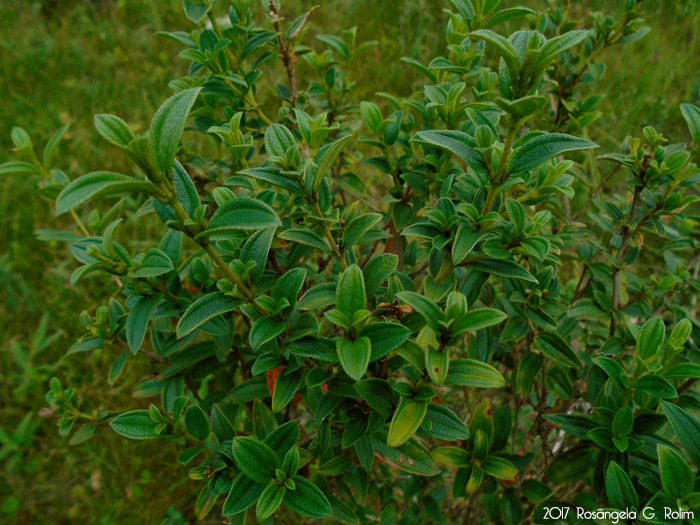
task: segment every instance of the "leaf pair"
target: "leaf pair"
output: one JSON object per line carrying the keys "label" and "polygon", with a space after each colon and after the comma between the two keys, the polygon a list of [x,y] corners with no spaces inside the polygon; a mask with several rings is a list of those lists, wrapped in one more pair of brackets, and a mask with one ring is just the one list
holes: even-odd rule
{"label": "leaf pair", "polygon": [[[233,456],[239,470],[254,482],[266,485],[262,492],[253,499],[258,501],[256,512],[259,522],[272,515],[282,502],[293,511],[311,518],[322,518],[332,514],[329,501],[316,485],[307,479],[296,474],[299,463],[299,458],[296,446],[292,446],[285,454],[283,462],[268,444],[249,437],[236,437],[233,441]],[[251,500],[251,485],[244,481],[237,484],[240,474],[234,482],[229,498],[236,497],[243,500]],[[225,509],[224,514],[234,513]],[[295,421],[290,423],[296,426]]]}

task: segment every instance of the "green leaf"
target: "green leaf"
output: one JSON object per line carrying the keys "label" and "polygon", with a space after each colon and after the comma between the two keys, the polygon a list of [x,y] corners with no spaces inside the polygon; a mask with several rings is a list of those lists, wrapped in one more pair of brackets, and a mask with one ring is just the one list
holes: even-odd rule
{"label": "green leaf", "polygon": [[305,282],[307,271],[303,268],[295,268],[288,271],[277,280],[272,291],[272,298],[279,302],[282,299],[286,299],[290,304],[289,310],[291,310],[297,301],[297,298]]}
{"label": "green leaf", "polygon": [[306,308],[315,310],[329,306],[335,303],[336,297],[336,291],[337,287],[336,283],[323,283],[314,286],[305,292],[298,304],[298,308]]}
{"label": "green leaf", "polygon": [[624,36],[619,40],[620,43],[625,44],[635,42],[643,38],[651,29],[649,26],[643,26],[638,29],[632,33]]}
{"label": "green leaf", "polygon": [[[191,366],[195,363],[210,357],[215,354],[216,348],[212,341],[200,341],[200,342],[190,345],[173,356],[169,365],[160,371],[159,379],[163,380],[173,376]],[[186,343],[190,339],[185,339]]]}
{"label": "green leaf", "polygon": [[[190,217],[194,217],[196,209],[200,206],[200,199],[196,188],[191,178],[179,161],[175,160],[172,171],[172,179],[176,192],[178,201],[183,207]],[[162,203],[152,196],[151,201],[156,212],[162,221],[166,223],[177,218],[173,209],[170,205]]]}
{"label": "green leaf", "polygon": [[486,29],[470,32],[469,37],[473,40],[483,40],[497,51],[507,64],[512,76],[518,75],[521,66],[517,51],[513,45],[503,36]]}
{"label": "green leaf", "polygon": [[236,433],[232,423],[226,415],[218,405],[214,404],[212,408],[211,425],[212,431],[220,442],[232,439],[235,437]]}
{"label": "green leaf", "polygon": [[454,466],[463,467],[469,466],[470,459],[470,455],[468,451],[462,448],[455,446],[441,446],[432,450],[433,457],[439,462]]}
{"label": "green leaf", "polygon": [[684,499],[693,491],[695,479],[692,470],[688,465],[686,459],[669,447],[658,443],[657,449],[661,482],[664,492],[674,501],[680,499]]}
{"label": "green leaf", "polygon": [[287,507],[297,513],[311,518],[320,519],[332,515],[332,510],[329,501],[317,486],[307,479],[298,475],[296,475],[292,478],[295,484],[295,491],[287,491],[284,497],[284,502]]}
{"label": "green leaf", "polygon": [[281,470],[289,477],[294,475],[298,471],[300,464],[300,457],[299,450],[295,445],[284,456],[282,465]]}
{"label": "green leaf", "polygon": [[327,240],[316,233],[314,231],[302,228],[292,228],[281,232],[278,236],[278,238],[288,241],[310,246],[318,249],[325,253],[330,254],[331,250]]}
{"label": "green leaf", "polygon": [[469,266],[482,272],[497,275],[504,277],[524,280],[537,283],[537,279],[523,267],[517,263],[511,260],[490,258],[487,257],[478,261],[471,262]]}
{"label": "green leaf", "polygon": [[555,332],[545,331],[535,338],[534,342],[536,347],[545,355],[549,358],[559,362],[567,366],[578,369],[581,365],[581,361],[569,344],[562,336]]}
{"label": "green leaf", "polygon": [[280,467],[280,460],[276,453],[266,444],[250,437],[239,437],[233,438],[233,456],[240,471],[255,481],[262,483],[267,483],[274,478],[275,469]]}
{"label": "green leaf", "polygon": [[626,406],[618,410],[613,419],[612,429],[615,436],[620,437],[627,436],[632,430],[634,422],[633,411],[630,406]]}
{"label": "green leaf", "polygon": [[660,399],[676,398],[678,395],[677,391],[669,381],[659,376],[651,374],[649,374],[639,378],[634,386],[637,391],[645,392],[655,398]]}
{"label": "green leaf", "polygon": [[400,60],[410,65],[428,77],[433,83],[438,83],[438,79],[436,75],[429,69],[414,59],[409,57],[402,57]]}
{"label": "green leaf", "polygon": [[644,323],[637,337],[636,349],[638,358],[642,360],[645,364],[651,364],[657,359],[665,338],[665,326],[663,320],[658,317],[653,317]]}
{"label": "green leaf", "polygon": [[78,428],[69,441],[69,445],[74,446],[83,443],[88,440],[92,438],[95,434],[97,429],[97,424],[84,424]]}
{"label": "green leaf", "polygon": [[490,455],[492,456],[487,457],[485,461],[481,465],[485,474],[489,475],[498,479],[513,481],[518,472],[518,468],[509,461],[501,457]]}
{"label": "green leaf", "polygon": [[434,131],[425,131],[417,133],[418,138],[422,141],[430,145],[449,152],[466,162],[469,166],[480,171],[485,170],[485,166],[481,155],[474,149],[475,145],[474,139],[464,132],[448,130],[438,130]]}
{"label": "green leaf", "polygon": [[372,436],[372,444],[377,452],[396,465],[402,470],[409,473],[425,476],[434,476],[438,474],[438,470],[434,460],[430,452],[425,446],[414,439],[410,439],[400,446],[392,448],[387,445],[387,437],[386,432],[382,430]]}
{"label": "green leaf", "polygon": [[298,423],[296,420],[292,420],[285,423],[275,429],[265,437],[264,442],[268,446],[275,451],[279,459],[283,460],[289,450],[295,446],[299,439],[300,433]]}
{"label": "green leaf", "polygon": [[278,35],[278,33],[267,31],[263,31],[253,34],[244,45],[241,55],[241,59],[244,60],[249,56],[256,50],[274,38]]}
{"label": "green leaf", "polygon": [[339,360],[345,372],[354,380],[358,381],[364,376],[371,357],[372,351],[370,339],[364,336],[354,341],[350,341],[342,338],[336,338],[336,348]]}
{"label": "green leaf", "polygon": [[279,186],[289,191],[298,193],[301,192],[301,188],[297,182],[285,176],[280,174],[283,170],[279,168],[269,167],[259,167],[238,171],[239,174],[247,175],[256,179],[275,185]]}
{"label": "green leaf", "polygon": [[183,0],[183,9],[185,14],[193,23],[198,24],[205,18],[210,8],[212,7],[216,0],[205,1],[207,0],[199,1],[195,1]]}
{"label": "green leaf", "polygon": [[427,412],[428,406],[428,402],[419,402],[407,397],[402,397],[392,419],[387,439],[387,446],[394,448],[400,446],[410,439],[415,433],[420,426]]}
{"label": "green leaf", "polygon": [[267,204],[260,200],[248,198],[235,198],[224,203],[212,216],[206,230],[198,235],[198,237],[211,235],[224,232],[243,230],[258,230],[271,227],[278,227],[282,225],[281,221],[274,210]]}
{"label": "green leaf", "polygon": [[317,167],[313,181],[313,187],[314,193],[318,191],[324,178],[340,154],[343,148],[350,139],[352,139],[352,134],[337,140],[328,147],[322,150],[317,157],[315,161]]}
{"label": "green leaf", "polygon": [[541,481],[532,479],[523,480],[522,487],[523,493],[530,502],[539,502],[548,498],[552,495],[552,491],[546,484]]}
{"label": "green leaf", "polygon": [[330,46],[335,50],[344,58],[348,58],[350,54],[348,47],[344,41],[337,36],[324,34],[319,34],[321,35],[317,35],[318,40],[322,41]]}
{"label": "green leaf", "polygon": [[506,21],[530,14],[535,13],[532,9],[521,7],[514,7],[500,10],[488,18],[482,25],[485,28],[490,28]]}
{"label": "green leaf", "polygon": [[339,280],[336,291],[336,308],[346,316],[350,321],[357,311],[365,309],[367,304],[364,282],[362,271],[357,264],[353,264],[346,269],[342,274]]}
{"label": "green leaf", "polygon": [[555,37],[549,40],[540,48],[535,66],[538,71],[544,70],[549,64],[553,60],[560,54],[580,43],[588,37],[589,33],[587,30],[574,30]]}
{"label": "green leaf", "polygon": [[545,108],[548,105],[549,101],[546,97],[539,95],[530,95],[513,101],[498,97],[495,100],[496,104],[505,112],[511,116],[516,122],[539,112]]}
{"label": "green leaf", "polygon": [[[351,507],[333,495],[330,495],[329,499],[330,501],[334,518],[335,518],[341,522],[356,525],[360,525],[360,520]],[[367,436],[364,441],[371,444],[371,442]],[[372,458],[371,456],[372,461],[374,457],[374,452],[371,448]],[[361,462],[361,464],[365,464]]]}
{"label": "green leaf", "polygon": [[0,165],[0,176],[5,175],[9,175],[18,174],[22,175],[29,174],[39,174],[39,168],[35,165],[20,161],[8,161]]}
{"label": "green leaf", "polygon": [[611,380],[621,389],[625,389],[629,386],[630,382],[629,376],[626,373],[619,361],[605,356],[597,356],[592,359],[593,363],[603,369]]}
{"label": "green leaf", "polygon": [[150,152],[160,173],[170,173],[172,169],[181,136],[184,130],[189,113],[199,93],[202,88],[191,88],[176,94],[167,100],[158,110],[152,120],[148,136]]}
{"label": "green leaf", "polygon": [[669,378],[700,379],[700,364],[696,363],[676,363],[664,369],[661,373],[662,377]]}
{"label": "green leaf", "polygon": [[496,325],[497,325],[509,317],[504,312],[491,308],[480,308],[469,311],[457,318],[451,329],[451,335],[454,337],[462,334],[465,332],[476,333],[476,331]]}
{"label": "green leaf", "polygon": [[358,394],[375,410],[386,420],[391,416],[393,392],[387,380],[376,378],[360,380],[353,385]]}
{"label": "green leaf", "polygon": [[110,368],[108,376],[108,382],[112,385],[115,383],[121,374],[128,358],[131,353],[128,349],[127,351],[122,352],[113,363]]}
{"label": "green leaf", "polygon": [[128,124],[118,117],[108,114],[99,114],[94,116],[94,124],[99,134],[106,140],[112,144],[117,146],[123,149],[127,149],[130,142],[136,137]]}
{"label": "green leaf", "polygon": [[128,438],[137,440],[154,439],[161,437],[156,432],[156,428],[160,425],[150,417],[148,410],[135,410],[120,415],[109,422],[110,426],[116,433]]}
{"label": "green leaf", "polygon": [[264,490],[259,499],[256,506],[256,519],[261,523],[272,515],[279,507],[287,491],[286,487],[275,480],[272,480]]}
{"label": "green leaf", "polygon": [[700,108],[691,104],[685,103],[680,106],[682,115],[686,122],[692,138],[695,143],[700,143]]}
{"label": "green leaf", "polygon": [[22,128],[17,126],[12,128],[11,133],[11,139],[15,147],[16,151],[20,152],[31,151],[33,147],[32,142],[27,132]]}
{"label": "green leaf", "polygon": [[132,354],[136,354],[139,350],[144,340],[148,325],[149,320],[162,297],[160,295],[148,297],[144,296],[139,297],[134,304],[127,318],[125,330],[127,342]]}
{"label": "green leaf", "polygon": [[234,480],[228,495],[223,507],[223,516],[230,516],[244,511],[251,506],[256,503],[262,493],[265,489],[265,484],[256,482],[244,474],[239,473]]}
{"label": "green leaf", "polygon": [[344,230],[343,239],[344,248],[348,249],[360,241],[363,235],[382,220],[382,215],[377,213],[371,213],[357,217],[348,223]]}
{"label": "green leaf", "polygon": [[149,182],[138,180],[122,174],[104,171],[100,171],[87,174],[73,181],[61,191],[56,200],[56,216],[67,212],[89,200],[100,197],[131,192],[142,192],[150,194],[156,192],[156,187]]}
{"label": "green leaf", "polygon": [[485,233],[480,231],[475,230],[465,225],[461,225],[458,229],[453,243],[452,252],[452,257],[454,265],[459,265],[466,258],[476,245],[485,235]]}
{"label": "green leaf", "polygon": [[548,420],[568,434],[571,434],[581,439],[588,439],[587,436],[588,432],[598,426],[594,420],[586,416],[571,414],[554,414],[543,416]]}
{"label": "green leaf", "polygon": [[203,441],[209,436],[211,430],[208,418],[206,414],[199,405],[192,405],[186,410],[184,421],[187,432],[192,436]]}
{"label": "green leaf", "polygon": [[382,120],[382,115],[380,110],[376,104],[369,102],[363,101],[360,103],[360,107],[362,118],[366,125],[376,134],[378,127]]}
{"label": "green leaf", "polygon": [[46,143],[42,153],[42,163],[45,168],[49,169],[52,165],[54,157],[58,150],[58,147],[65,133],[68,129],[70,125],[69,124],[63,126],[56,131]]}
{"label": "green leaf", "polygon": [[285,126],[276,123],[269,126],[268,127],[265,132],[265,148],[268,155],[277,157],[286,158],[286,152],[292,147],[296,145],[296,141],[290,130]]}
{"label": "green leaf", "polygon": [[371,343],[371,356],[370,363],[386,355],[393,350],[400,346],[403,342],[407,340],[411,333],[410,329],[397,323],[389,322],[377,322],[366,324],[361,330],[359,335],[368,337]]}
{"label": "green leaf", "polygon": [[276,380],[273,394],[271,407],[273,412],[279,412],[292,401],[302,383],[304,375],[303,370],[299,369],[288,373],[284,371],[279,374]]}
{"label": "green leaf", "polygon": [[564,134],[554,133],[540,135],[531,139],[517,149],[510,160],[509,169],[510,173],[520,173],[528,171],[559,155],[566,152],[597,148],[598,145],[586,139]]}
{"label": "green leaf", "polygon": [[243,301],[226,295],[221,292],[215,292],[202,296],[190,305],[178,323],[176,331],[178,338],[183,338],[192,332],[207,321],[217,316],[234,310],[242,305]]}
{"label": "green leaf", "polygon": [[446,319],[445,315],[442,311],[433,301],[426,297],[417,293],[408,291],[396,293],[396,297],[410,306],[424,318],[428,324],[437,334],[442,333]]}
{"label": "green leaf", "polygon": [[154,277],[172,271],[174,267],[170,257],[158,248],[150,248],[143,259],[139,268],[129,274],[133,278]]}
{"label": "green leaf", "polygon": [[460,439],[468,439],[470,434],[467,426],[454,412],[447,407],[438,403],[430,402],[427,409],[425,420],[431,423],[428,434],[432,437],[447,441],[454,441]]}
{"label": "green leaf", "polygon": [[681,350],[692,333],[693,326],[690,320],[686,318],[678,322],[673,328],[668,340],[668,344],[673,351]]}
{"label": "green leaf", "polygon": [[466,386],[480,388],[500,388],[505,386],[505,380],[499,371],[487,364],[476,360],[464,358],[451,359],[448,375],[445,384],[449,385]]}
{"label": "green leaf", "polygon": [[365,283],[366,292],[368,296],[373,297],[375,292],[380,289],[382,283],[394,274],[398,266],[398,256],[395,254],[388,253],[372,257],[362,269]]}
{"label": "green leaf", "polygon": [[609,505],[614,508],[619,510],[623,510],[627,508],[637,508],[639,504],[638,495],[629,477],[625,472],[615,461],[611,461],[607,468],[605,476],[605,487]]}
{"label": "green leaf", "polygon": [[673,404],[669,403],[665,401],[661,401],[661,406],[669,421],[676,435],[685,449],[685,451],[697,467],[700,466],[700,422],[686,410]]}
{"label": "green leaf", "polygon": [[504,203],[512,224],[513,224],[516,236],[522,233],[525,228],[526,222],[526,213],[524,207],[516,200],[507,198]]}
{"label": "green leaf", "polygon": [[286,327],[286,323],[274,317],[269,316],[267,317],[262,317],[255,321],[249,333],[249,340],[252,348],[257,351],[262,345],[270,341],[282,333]]}

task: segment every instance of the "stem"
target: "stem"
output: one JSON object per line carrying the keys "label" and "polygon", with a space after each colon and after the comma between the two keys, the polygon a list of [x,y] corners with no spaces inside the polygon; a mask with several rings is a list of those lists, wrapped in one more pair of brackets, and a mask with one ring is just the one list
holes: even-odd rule
{"label": "stem", "polygon": [[409,279],[414,279],[428,267],[429,263],[427,260],[413,270],[409,275]]}
{"label": "stem", "polygon": [[252,107],[250,108],[255,110],[259,118],[267,125],[271,125],[272,121],[266,116],[257,102],[253,93],[252,89],[253,88],[249,89],[244,98],[245,102],[249,104]]}
{"label": "stem", "polygon": [[167,289],[167,287],[160,282],[156,281],[152,282],[144,278],[140,278],[142,279],[138,279],[156,291],[165,295],[169,299],[173,301],[178,301],[179,297],[175,295]]}
{"label": "stem", "polygon": [[499,164],[498,171],[492,181],[492,183],[484,205],[483,212],[484,214],[488,213],[498,192],[498,189],[503,181],[502,178],[505,172],[507,160],[513,145],[515,136],[518,126],[516,122],[511,122],[504,146],[503,152]]}
{"label": "stem", "polygon": [[[211,244],[209,243],[204,245],[200,245],[213,261],[226,275],[237,286],[237,290],[243,295],[246,300],[258,308],[254,301],[255,297],[255,293],[248,288],[239,277],[230,268]],[[178,217],[183,223],[190,218],[186,211],[179,202],[176,197],[172,197],[169,203]],[[267,315],[266,311],[263,315]]]}
{"label": "stem", "polygon": [[454,265],[451,259],[451,255],[448,250],[443,250],[444,256],[443,262],[438,273],[434,279],[436,284],[440,284],[443,280],[449,276],[454,269]]}
{"label": "stem", "polygon": [[495,178],[498,183],[502,182],[502,177],[505,171],[506,165],[507,160],[513,145],[514,140],[517,129],[519,127],[517,122],[511,122],[506,140],[504,147],[503,153],[499,164],[499,168]]}
{"label": "stem", "polygon": [[[212,28],[214,32],[220,40],[224,39],[221,29],[211,9],[207,13],[208,18],[212,25]],[[238,66],[236,58],[233,54],[231,50],[226,46],[225,51],[229,59],[229,63],[234,69]]]}
{"label": "stem", "polygon": [[[336,258],[337,258],[343,268],[343,269],[347,269],[348,265],[335,240],[332,235],[328,226],[325,222],[321,222],[320,224],[322,228],[327,239],[328,239]],[[319,218],[323,218],[323,214],[318,203],[314,199],[313,206],[314,211]]]}
{"label": "stem", "polygon": [[211,244],[207,244],[202,247],[207,254],[213,261],[226,275],[230,280],[236,284],[238,290],[244,297],[247,301],[252,303],[255,297],[255,295],[241,280],[231,269],[216,250]]}
{"label": "stem", "polygon": [[596,195],[615,174],[620,171],[623,165],[619,164],[592,190],[587,199],[582,206],[571,218],[572,222],[573,221],[577,220],[579,216],[583,213]]}
{"label": "stem", "polygon": [[485,214],[489,212],[496,196],[498,192],[499,185],[497,182],[493,181],[488,193],[487,198],[484,204],[483,213]]}
{"label": "stem", "polygon": [[77,214],[74,209],[70,209],[70,213],[78,225],[80,229],[86,237],[90,237],[90,234],[86,227]]}
{"label": "stem", "polygon": [[[82,232],[86,237],[92,236],[74,209],[70,209],[70,213],[73,218]],[[39,169],[41,176],[50,181],[51,177],[50,172],[35,157],[35,163]]]}
{"label": "stem", "polygon": [[[614,266],[612,271],[613,285],[613,295],[612,299],[613,307],[613,311],[619,310],[620,306],[619,292],[621,267],[619,264]],[[630,238],[633,232],[626,224],[623,228],[622,239],[616,255],[617,262],[625,255]],[[635,188],[633,200],[630,212],[628,216],[629,220],[634,220],[639,205],[641,201],[640,196],[644,186],[638,186]],[[613,313],[611,319],[609,337],[612,337],[615,333],[617,324]]]}
{"label": "stem", "polygon": [[[267,117],[259,106],[252,91],[251,87],[244,97],[245,102],[255,109],[256,112],[260,119],[267,125],[272,124],[271,120]],[[212,25],[212,29],[219,39],[224,39],[221,29],[216,19],[211,10],[210,10],[207,15]],[[230,64],[235,70],[238,66],[238,61],[228,46],[225,49]],[[237,91],[232,85],[230,81],[224,77],[224,81],[236,92]]]}
{"label": "stem", "polygon": [[291,106],[294,108],[296,104],[297,92],[298,92],[297,85],[295,65],[296,63],[296,56],[289,43],[284,40],[280,26],[277,9],[277,5],[273,2],[270,2],[270,12],[274,19],[273,25],[276,32],[279,33],[278,40],[282,61],[285,67],[290,86],[291,100]]}
{"label": "stem", "polygon": [[588,270],[588,266],[584,266],[579,279],[577,283],[573,298],[572,303],[577,301],[581,296],[583,292],[584,288],[582,286],[583,282]]}

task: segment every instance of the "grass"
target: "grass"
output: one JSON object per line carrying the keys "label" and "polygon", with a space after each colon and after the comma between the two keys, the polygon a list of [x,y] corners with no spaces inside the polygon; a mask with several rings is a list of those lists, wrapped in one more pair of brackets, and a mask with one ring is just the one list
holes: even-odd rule
{"label": "grass", "polygon": [[[4,523],[176,523],[189,520],[198,485],[186,478],[186,468],[174,463],[175,446],[127,441],[104,428],[88,443],[72,447],[56,433],[55,420],[40,417],[48,377],[55,373],[66,384],[77,387],[87,407],[141,407],[148,401],[131,397],[131,385],[148,370],[145,359],[129,369],[113,389],[103,379],[118,349],[60,359],[81,331],[76,314],[91,304],[101,303],[112,291],[99,280],[86,280],[74,289],[67,283],[74,264],[63,244],[38,242],[30,233],[36,228],[55,227],[50,208],[34,193],[34,181],[14,177],[0,182],[0,429],[12,436],[26,413],[32,414],[29,428],[12,453],[3,456],[0,473],[0,521]],[[189,27],[176,2],[149,0],[33,2],[8,1],[0,7],[0,163],[11,158],[10,130],[15,124],[26,128],[35,142],[43,142],[59,125],[72,124],[58,160],[72,177],[98,169],[127,170],[126,162],[100,139],[91,124],[94,113],[116,113],[143,131],[156,108],[170,93],[167,81],[185,72],[176,44],[153,35],[158,30],[178,30]],[[680,102],[697,102],[700,97],[700,54],[693,52],[700,43],[700,15],[697,2],[646,0],[652,31],[641,42],[608,50],[600,59],[608,65],[605,77],[589,94],[606,93],[601,109],[606,116],[595,125],[591,135],[609,149],[628,134],[639,134],[642,125],[655,125],[674,141],[689,139],[678,109]],[[378,39],[379,43],[358,66],[354,78],[358,84],[358,98],[379,100],[375,93],[383,91],[409,97],[418,73],[397,60],[404,55],[426,62],[441,51],[445,18],[440,0],[411,0],[388,2],[345,0],[329,3],[314,13],[312,31],[305,43],[323,49],[312,37],[314,32],[337,33],[344,27],[358,24],[358,40]],[[573,4],[574,14],[607,7],[611,2],[584,0]],[[283,3],[290,18],[316,3],[297,0]],[[43,316],[47,316],[47,334],[36,333]],[[518,3],[538,8],[547,2],[524,0]],[[281,69],[266,73],[269,79],[281,79]],[[54,333],[53,343],[41,346]],[[211,521],[221,522],[213,512]]]}

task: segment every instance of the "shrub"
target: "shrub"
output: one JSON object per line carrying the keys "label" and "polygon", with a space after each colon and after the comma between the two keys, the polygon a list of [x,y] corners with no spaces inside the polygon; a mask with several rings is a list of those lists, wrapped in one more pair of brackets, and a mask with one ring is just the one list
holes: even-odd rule
{"label": "shrub", "polygon": [[[70,282],[110,273],[119,290],[106,303],[79,315],[86,334],[66,352],[115,352],[106,380],[114,385],[130,362],[147,361],[152,369],[134,388],[134,397],[161,397],[146,409],[130,407],[84,409],[76,392],[53,377],[47,397],[63,435],[80,444],[105,426],[130,439],[167,439],[182,447],[178,460],[201,487],[193,508],[200,519],[216,508],[231,524],[276,516],[287,522],[328,518],[350,523],[505,522],[548,519],[548,509],[698,508],[694,466],[700,462],[698,397],[692,388],[699,377],[695,310],[698,264],[696,196],[700,109],[686,103],[680,108],[696,145],[672,144],[651,126],[604,152],[589,138],[600,95],[586,95],[605,70],[597,58],[604,48],[635,42],[647,32],[636,0],[627,0],[618,19],[596,12],[588,29],[568,19],[569,9],[498,8],[499,0],[450,0],[444,53],[426,65],[404,58],[425,77],[425,85],[405,100],[382,92],[383,106],[354,100],[353,72],[372,43],[357,43],[355,29],[318,37],[323,52],[302,45],[313,10],[291,21],[282,18],[277,0],[265,0],[265,24],[249,0],[231,0],[224,20],[213,15],[214,2],[183,1],[195,31],[163,33],[183,46],[180,57],[191,62],[189,74],[171,82],[175,94],[156,111],[148,131],[138,135],[117,115],[96,115],[95,126],[104,139],[134,162],[133,174],[97,171],[72,180],[52,163],[65,128],[48,141],[39,160],[27,132],[15,127],[12,136],[19,159],[0,166],[0,172],[41,176],[39,193],[75,222],[68,231],[42,231],[42,239],[67,242],[79,264]],[[287,80],[267,90],[259,84],[273,59],[280,59]],[[128,235],[124,224],[158,225],[159,237]],[[112,203],[104,212],[84,206],[88,202]],[[504,36],[504,26],[530,27]]]}

